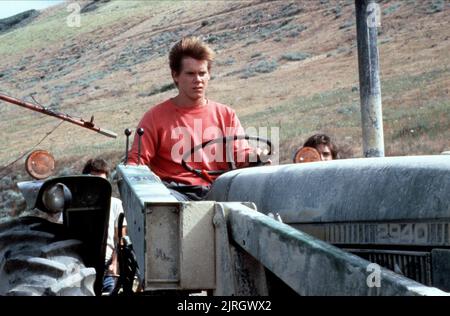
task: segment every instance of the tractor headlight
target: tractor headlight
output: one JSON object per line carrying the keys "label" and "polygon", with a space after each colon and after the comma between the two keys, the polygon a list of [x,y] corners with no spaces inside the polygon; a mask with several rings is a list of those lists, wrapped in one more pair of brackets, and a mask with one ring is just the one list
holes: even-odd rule
{"label": "tractor headlight", "polygon": [[72,196],[71,192],[67,186],[61,183],[58,183],[48,188],[43,192],[42,199],[43,204],[47,212],[55,213],[64,211],[70,203]]}

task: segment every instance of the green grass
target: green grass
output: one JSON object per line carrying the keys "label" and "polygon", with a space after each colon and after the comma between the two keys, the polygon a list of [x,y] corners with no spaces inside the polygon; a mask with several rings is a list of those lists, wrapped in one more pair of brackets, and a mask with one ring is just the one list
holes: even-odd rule
{"label": "green grass", "polygon": [[432,14],[440,12],[444,10],[446,5],[447,4],[445,0],[432,0],[432,1],[429,8],[428,8],[426,12],[429,14]]}
{"label": "green grass", "polygon": [[246,66],[246,67],[239,72],[241,73],[239,77],[239,78],[246,79],[256,76],[259,74],[264,74],[272,72],[276,70],[278,66],[278,63],[274,60],[259,60],[261,61],[251,63]]}
{"label": "green grass", "polygon": [[307,59],[312,57],[312,55],[308,53],[300,52],[291,52],[283,54],[280,58],[280,60],[293,61],[299,61]]}
{"label": "green grass", "polygon": [[150,6],[157,6],[160,2],[148,1],[114,1],[107,4],[103,7],[91,13],[81,14],[80,27],[69,27],[67,24],[67,17],[72,13],[65,10],[61,10],[43,21],[35,21],[26,26],[4,34],[0,36],[0,55],[6,56],[21,53],[29,49],[38,49],[43,48],[60,41],[66,41],[71,38],[86,33],[98,30],[100,27],[105,28],[110,28],[131,16],[135,17],[145,16],[146,13],[144,8]]}
{"label": "green grass", "polygon": [[275,120],[281,118],[285,118],[284,116],[291,118],[303,115],[308,112],[316,109],[325,108],[333,105],[349,103],[355,94],[348,89],[337,89],[339,90],[328,91],[316,94],[309,97],[300,97],[278,105],[274,105],[273,107],[269,107],[263,111],[258,112],[243,116],[241,119],[245,122],[252,124],[262,121],[275,118]]}
{"label": "green grass", "polygon": [[[404,154],[417,151],[427,153],[426,146],[422,146],[418,140],[423,137],[436,142],[437,149],[428,148],[428,152],[440,150],[450,138],[450,102],[445,95],[430,98],[425,87],[433,88],[436,81],[447,76],[449,69],[436,69],[420,74],[412,76],[400,76],[383,80],[382,86],[384,134],[386,143],[391,143],[401,147],[398,142],[408,142]],[[330,130],[343,136],[349,134],[360,135],[361,122],[359,90],[345,88],[322,92],[306,97],[301,97],[277,104],[255,113],[244,115],[240,118],[244,126],[280,126],[280,144],[286,149],[287,144],[295,143],[294,139],[302,139],[315,132],[322,130]],[[422,87],[423,95],[409,103],[397,102],[402,99],[404,94]],[[289,159],[287,153],[281,153],[280,161],[285,161]]]}
{"label": "green grass", "polygon": [[422,135],[427,135],[430,137],[436,137],[450,132],[450,101],[446,100],[447,101],[440,101],[428,102],[427,107],[389,110],[385,112],[385,125],[393,126],[389,129],[391,133],[389,136],[392,140],[408,138],[416,138]]}
{"label": "green grass", "polygon": [[87,154],[91,156],[96,156],[110,152],[115,151],[123,150],[125,153],[125,146],[122,144],[124,141],[123,137],[119,137],[115,139],[111,139],[101,136],[91,138],[97,141],[93,142],[83,143],[78,143],[74,145],[67,148],[62,149],[57,147],[51,148],[51,152],[56,156],[64,157],[71,156],[77,156],[81,154],[79,153]]}
{"label": "green grass", "polygon": [[381,85],[382,95],[388,95],[399,92],[403,92],[415,88],[422,88],[436,80],[440,78],[447,77],[450,75],[450,69],[446,64],[445,67],[441,69],[434,69],[430,71],[423,73],[411,76],[405,76],[397,77],[386,79],[381,81]]}
{"label": "green grass", "polygon": [[389,6],[385,9],[384,9],[382,13],[384,14],[382,15],[389,15],[396,12],[401,6],[401,3],[395,3]]}
{"label": "green grass", "polygon": [[[359,125],[359,106],[354,105],[354,99],[359,97],[358,92],[351,92],[351,89],[339,89],[316,94],[309,97],[300,97],[281,104],[275,105],[259,112],[242,116],[241,120],[245,126],[276,126],[280,127],[280,138],[281,142],[325,128],[332,122],[337,128],[344,127],[355,127]],[[351,107],[353,112],[349,113],[339,113],[339,109],[345,107]]]}

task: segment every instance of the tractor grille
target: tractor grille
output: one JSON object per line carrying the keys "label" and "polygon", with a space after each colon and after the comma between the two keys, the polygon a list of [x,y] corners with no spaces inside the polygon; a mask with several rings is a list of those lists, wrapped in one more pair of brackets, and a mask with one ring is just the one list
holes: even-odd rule
{"label": "tractor grille", "polygon": [[431,271],[431,254],[426,252],[391,251],[377,250],[351,249],[346,249],[350,252],[363,258],[411,279],[428,286],[432,286]]}

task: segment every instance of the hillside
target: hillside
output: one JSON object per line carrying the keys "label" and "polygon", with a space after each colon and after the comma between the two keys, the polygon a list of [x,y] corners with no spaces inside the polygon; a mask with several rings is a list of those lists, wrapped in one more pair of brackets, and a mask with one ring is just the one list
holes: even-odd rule
{"label": "hillside", "polygon": [[[122,134],[126,127],[134,128],[142,115],[151,105],[175,95],[167,62],[167,52],[180,37],[193,34],[203,37],[217,51],[217,61],[213,68],[208,97],[229,105],[235,109],[245,127],[280,127],[280,163],[289,162],[293,151],[311,134],[320,131],[330,134],[349,156],[362,156],[354,1],[255,1],[97,1],[76,1],[83,7],[90,5],[81,16],[79,27],[69,27],[67,21],[71,13],[66,9],[71,1],[43,11],[30,22],[0,35],[0,92],[30,101],[32,96],[41,104],[77,117],[88,119],[93,115],[97,124],[121,135],[115,140],[64,122],[37,147],[51,151],[59,162],[59,168],[68,167],[78,168],[86,156],[106,154],[115,164],[123,153],[125,140]],[[450,149],[450,103],[449,98],[450,76],[450,4],[443,0],[410,0],[406,1],[381,1],[382,23],[379,37],[386,155],[435,154]],[[60,123],[55,119],[0,101],[0,166],[5,166],[30,149]],[[17,162],[16,168],[22,169],[23,159]]]}

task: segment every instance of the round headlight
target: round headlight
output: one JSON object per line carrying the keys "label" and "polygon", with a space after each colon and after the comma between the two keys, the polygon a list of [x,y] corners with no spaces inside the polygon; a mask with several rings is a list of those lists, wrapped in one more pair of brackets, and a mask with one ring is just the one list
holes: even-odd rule
{"label": "round headlight", "polygon": [[58,183],[50,187],[45,190],[42,196],[42,202],[45,207],[47,212],[55,213],[63,211],[67,207],[70,202],[72,196],[70,191],[63,183]]}

